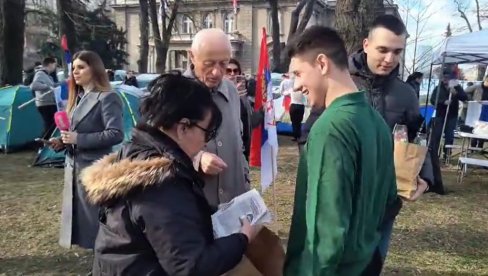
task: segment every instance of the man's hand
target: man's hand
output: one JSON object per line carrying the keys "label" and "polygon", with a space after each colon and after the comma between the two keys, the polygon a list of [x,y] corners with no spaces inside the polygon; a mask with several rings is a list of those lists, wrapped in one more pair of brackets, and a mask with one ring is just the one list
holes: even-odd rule
{"label": "man's hand", "polygon": [[227,164],[219,157],[216,155],[212,153],[206,152],[204,152],[201,157],[200,163],[200,167],[202,171],[206,174],[212,175],[216,175],[220,173],[226,168],[227,168]]}
{"label": "man's hand", "polygon": [[447,100],[444,102],[445,105],[449,105],[451,102],[451,100]]}
{"label": "man's hand", "polygon": [[426,181],[419,177],[417,177],[417,189],[415,193],[409,201],[415,201],[424,193],[428,190],[428,185]]}

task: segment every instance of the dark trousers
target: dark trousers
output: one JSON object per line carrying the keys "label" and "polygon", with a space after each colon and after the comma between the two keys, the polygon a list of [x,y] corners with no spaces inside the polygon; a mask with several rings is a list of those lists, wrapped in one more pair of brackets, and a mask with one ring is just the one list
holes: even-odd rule
{"label": "dark trousers", "polygon": [[[431,140],[430,144],[434,153],[437,154],[439,149],[440,143],[442,136],[442,130],[444,123],[444,118],[434,118],[433,121],[432,133]],[[445,142],[444,145],[452,145],[454,141],[454,132],[456,128],[457,122],[457,117],[451,118],[448,117],[447,120],[444,131]],[[446,153],[446,149],[444,147],[444,153]]]}
{"label": "dark trousers", "polygon": [[305,109],[305,105],[295,104],[291,104],[290,107],[290,117],[292,124],[293,133],[293,137],[298,140],[301,136],[301,125],[303,118]]}
{"label": "dark trousers", "polygon": [[57,111],[57,109],[56,105],[50,105],[48,106],[39,106],[37,107],[39,112],[40,113],[43,120],[44,125],[44,129],[43,133],[42,138],[47,139],[49,139],[53,132],[55,128],[55,123],[54,116]]}
{"label": "dark trousers", "polygon": [[383,265],[383,262],[381,254],[379,249],[376,249],[374,253],[370,262],[363,273],[360,275],[365,276],[379,276],[381,273]]}
{"label": "dark trousers", "polygon": [[479,148],[483,148],[484,144],[484,140],[480,139],[472,139],[471,142],[471,147]]}

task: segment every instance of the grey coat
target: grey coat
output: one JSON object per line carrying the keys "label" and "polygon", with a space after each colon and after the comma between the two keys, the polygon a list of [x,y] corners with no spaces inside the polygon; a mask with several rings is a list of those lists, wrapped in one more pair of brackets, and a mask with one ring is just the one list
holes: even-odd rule
{"label": "grey coat", "polygon": [[112,152],[112,147],[122,142],[124,137],[123,128],[123,105],[119,95],[113,92],[89,92],[81,99],[71,115],[70,130],[77,133],[77,142],[75,146],[68,145],[65,167],[61,225],[59,242],[61,246],[69,248],[73,243],[88,249],[93,248],[98,229],[98,208],[88,203],[85,191],[78,178],[80,172],[95,161]]}
{"label": "grey coat", "polygon": [[[222,113],[223,120],[219,131],[216,138],[207,143],[204,151],[213,153],[219,156],[228,166],[223,172],[216,176],[203,175],[205,182],[204,191],[209,204],[215,207],[222,203],[226,203],[235,197],[249,190],[250,188],[248,175],[249,171],[248,165],[243,152],[243,144],[241,135],[240,100],[237,90],[233,83],[223,78],[222,82],[213,94],[213,98]],[[183,75],[194,78],[193,72],[189,70]],[[195,163],[199,164],[198,157]]]}
{"label": "grey coat", "polygon": [[36,98],[35,102],[36,106],[45,106],[56,105],[54,93],[45,94],[48,92],[56,85],[50,75],[46,73],[45,69],[40,69],[36,71],[33,81],[30,85],[31,90],[35,92],[35,98]]}

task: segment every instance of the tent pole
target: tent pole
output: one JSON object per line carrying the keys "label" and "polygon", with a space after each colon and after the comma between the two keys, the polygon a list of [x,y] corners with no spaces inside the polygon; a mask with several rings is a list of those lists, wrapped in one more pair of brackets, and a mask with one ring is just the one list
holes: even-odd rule
{"label": "tent pole", "polygon": [[424,121],[426,121],[427,109],[428,104],[429,100],[431,86],[432,76],[433,67],[433,63],[431,63],[430,67],[429,76],[429,80],[428,85],[427,94],[425,102],[424,119]]}
{"label": "tent pole", "polygon": [[[442,74],[442,71],[445,65],[446,58],[446,54],[444,52],[441,66],[441,76],[439,76],[439,80],[437,88],[436,98],[434,107],[435,109],[436,115],[437,117],[437,109],[439,98],[441,87],[442,82],[441,78]],[[436,122],[435,118],[436,117],[432,118],[433,122],[431,125],[430,132],[435,128]],[[426,144],[430,145],[431,139],[433,137],[427,137],[429,138],[428,143]],[[438,154],[437,150],[439,149],[434,149],[437,151],[434,153]],[[442,132],[441,134],[441,140],[442,138]],[[439,142],[439,148],[440,146],[440,140]],[[438,156],[439,158],[439,153]]]}

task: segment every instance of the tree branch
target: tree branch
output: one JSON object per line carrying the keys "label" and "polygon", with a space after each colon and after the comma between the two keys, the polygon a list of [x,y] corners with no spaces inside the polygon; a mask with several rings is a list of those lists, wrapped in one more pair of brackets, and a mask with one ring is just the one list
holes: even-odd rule
{"label": "tree branch", "polygon": [[482,30],[481,20],[480,13],[480,9],[479,0],[475,0],[476,5],[476,9],[477,19],[479,30]]}
{"label": "tree branch", "polygon": [[290,27],[289,29],[288,40],[289,42],[294,35],[296,33],[300,17],[301,12],[306,4],[308,0],[301,0],[296,7],[292,12],[291,17]]}
{"label": "tree branch", "polygon": [[307,3],[305,11],[301,19],[297,29],[298,32],[303,32],[308,24],[309,21],[313,13],[314,8],[316,0],[308,0]]}

